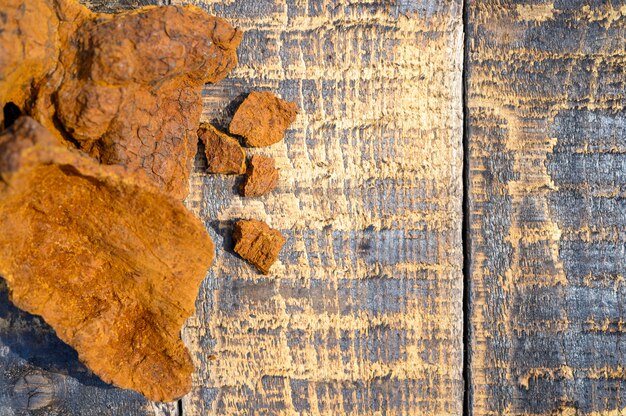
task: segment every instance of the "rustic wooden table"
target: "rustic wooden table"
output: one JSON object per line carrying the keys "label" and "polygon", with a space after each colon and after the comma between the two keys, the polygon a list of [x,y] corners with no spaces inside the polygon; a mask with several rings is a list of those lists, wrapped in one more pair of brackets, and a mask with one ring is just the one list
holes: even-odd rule
{"label": "rustic wooden table", "polygon": [[[236,179],[202,174],[202,159],[197,159],[187,205],[203,220],[217,243],[217,258],[199,293],[196,312],[182,333],[197,366],[192,392],[177,404],[154,404],[134,393],[106,385],[88,371],[43,321],[8,304],[5,286],[0,294],[0,415],[345,415],[453,415],[626,414],[626,348],[620,336],[626,329],[624,270],[626,263],[626,1],[534,0],[201,0],[196,3],[247,31],[239,51],[240,64],[223,83],[206,86],[204,120],[226,125],[242,95],[252,90],[270,90],[298,103],[303,112],[283,142],[261,152],[275,157],[282,176],[274,194],[251,202],[235,195]],[[262,218],[289,237],[281,258],[270,276],[261,276],[234,256],[229,235],[233,218]],[[141,6],[136,0],[94,0],[91,7],[111,11]]]}

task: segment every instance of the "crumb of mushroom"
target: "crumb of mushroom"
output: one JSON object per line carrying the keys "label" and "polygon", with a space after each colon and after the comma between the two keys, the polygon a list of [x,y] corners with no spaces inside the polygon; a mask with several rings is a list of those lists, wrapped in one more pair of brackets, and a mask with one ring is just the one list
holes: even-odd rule
{"label": "crumb of mushroom", "polygon": [[202,123],[198,131],[198,136],[205,146],[205,153],[207,160],[207,172],[218,174],[243,174],[246,170],[246,162],[245,164],[246,155],[244,150],[240,145],[238,140],[220,131],[212,125],[207,123]]}
{"label": "crumb of mushroom", "polygon": [[278,142],[283,139],[287,128],[295,121],[297,115],[298,109],[295,103],[283,100],[268,92],[251,92],[241,105],[237,109],[229,126],[229,133],[243,137],[246,145],[252,147],[259,147],[268,146]]}
{"label": "crumb of mushroom", "polygon": [[240,220],[235,225],[233,236],[235,243],[235,252],[259,269],[262,273],[267,274],[274,263],[277,259],[281,249],[286,241],[282,235],[278,230],[270,228],[266,223],[256,220]]}
{"label": "crumb of mushroom", "polygon": [[260,155],[254,155],[249,164],[246,174],[245,180],[242,186],[242,195],[246,197],[256,197],[268,194],[270,192],[276,187],[279,175],[278,171],[275,167],[275,162],[273,158]]}

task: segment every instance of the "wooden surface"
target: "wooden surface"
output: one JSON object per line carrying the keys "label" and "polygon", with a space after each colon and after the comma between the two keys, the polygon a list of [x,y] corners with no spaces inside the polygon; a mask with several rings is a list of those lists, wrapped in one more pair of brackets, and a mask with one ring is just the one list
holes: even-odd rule
{"label": "wooden surface", "polygon": [[[535,415],[626,415],[626,345],[622,345],[625,253],[626,127],[626,0],[585,1],[438,0],[208,0],[196,3],[247,31],[239,51],[241,64],[224,83],[205,87],[203,120],[225,127],[244,94],[254,89],[272,91],[299,104],[302,113],[283,143],[255,152],[274,156],[281,171],[279,187],[271,196],[250,200],[237,197],[238,178],[202,174],[205,161],[198,155],[190,182],[189,208],[202,218],[218,244],[217,259],[199,292],[197,313],[182,332],[197,366],[192,392],[177,404],[153,404],[132,392],[105,385],[77,361],[76,353],[59,341],[46,323],[9,305],[3,281],[0,285],[0,415],[177,415],[334,415]],[[232,252],[231,225],[237,218],[262,218],[289,237],[280,260],[269,276],[259,275]],[[463,112],[465,116],[467,223],[465,231],[467,291],[464,304],[462,221],[463,179]],[[166,4],[167,0],[91,0],[91,6],[101,11],[128,9],[149,3]],[[465,109],[462,94],[462,74],[465,78]],[[465,403],[462,369],[467,377]],[[467,334],[462,332],[465,306]]]}
{"label": "wooden surface", "polygon": [[624,284],[625,255],[626,127],[625,97],[626,61],[626,3],[622,1],[524,1],[474,0],[467,3],[467,53],[466,57],[468,118],[471,269],[470,410],[474,415],[585,414],[624,414],[626,405],[626,338],[622,337],[626,315],[623,308],[626,291]]}
{"label": "wooden surface", "polygon": [[[241,95],[253,90],[268,90],[297,103],[302,112],[283,142],[256,152],[275,157],[281,176],[277,190],[268,197],[244,200],[236,195],[234,178],[194,173],[188,205],[207,223],[217,240],[217,259],[199,295],[198,312],[183,332],[198,366],[192,392],[182,400],[185,415],[285,414],[363,415],[458,414],[462,411],[462,254],[461,244],[462,144],[461,86],[462,42],[461,6],[459,1],[422,1],[405,3],[330,1],[237,1],[200,3],[210,12],[225,17],[246,32],[239,52],[240,64],[223,83],[205,88],[205,120],[226,126]],[[270,276],[262,276],[232,253],[232,221],[239,218],[258,218],[281,230],[288,240]]]}

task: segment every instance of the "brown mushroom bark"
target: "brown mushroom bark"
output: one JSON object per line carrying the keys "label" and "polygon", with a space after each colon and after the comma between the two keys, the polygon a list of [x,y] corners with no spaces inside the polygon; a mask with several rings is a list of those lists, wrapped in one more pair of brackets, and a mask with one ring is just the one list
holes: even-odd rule
{"label": "brown mushroom bark", "polygon": [[[54,6],[50,1],[44,1],[4,0],[1,7],[0,32],[0,109],[9,103],[14,103],[18,108],[23,108],[28,100],[32,98],[35,86],[43,77],[54,69],[59,54],[57,29],[59,22]],[[0,128],[3,124],[3,115],[0,110]]]}
{"label": "brown mushroom bark", "polygon": [[[201,112],[201,88],[204,83],[220,81],[237,63],[236,48],[242,39],[242,32],[233,28],[223,19],[211,16],[196,6],[176,6],[150,7],[113,15],[93,13],[73,0],[32,0],[25,8],[34,12],[40,9],[50,14],[45,35],[38,24],[28,24],[20,14],[20,2],[11,0],[9,15],[15,19],[3,25],[8,27],[19,26],[1,39],[7,44],[16,43],[20,49],[8,48],[9,53],[0,52],[0,70],[10,69],[11,78],[0,79],[0,105],[13,99],[61,140],[68,138],[103,163],[124,165],[131,169],[141,169],[162,190],[182,200],[187,194],[187,181],[197,142],[196,131]],[[42,48],[37,44],[33,51],[21,48],[21,44],[32,38],[47,46]],[[15,88],[9,81],[18,79],[20,92],[2,93]],[[24,62],[41,62],[31,72]]]}
{"label": "brown mushroom bark", "polygon": [[254,155],[251,160],[248,167],[245,180],[242,186],[242,195],[246,197],[255,197],[267,194],[273,190],[277,184],[279,175],[278,171],[275,167],[275,162],[273,158],[260,155]]}
{"label": "brown mushroom bark", "polygon": [[212,125],[207,123],[203,123],[198,131],[198,136],[205,146],[205,153],[207,160],[207,172],[219,174],[243,174],[246,170],[245,158],[246,158],[245,152],[236,139],[218,130]]}
{"label": "brown mushroom bark", "polygon": [[268,92],[251,92],[241,105],[237,109],[229,126],[229,133],[243,137],[247,146],[254,147],[259,147],[268,146],[276,143],[283,139],[286,130],[295,120],[297,115],[298,109],[296,104],[278,98],[274,95]]}
{"label": "brown mushroom bark", "polygon": [[55,330],[60,338],[78,351],[79,358],[106,382],[139,391],[152,400],[171,401],[183,395],[190,389],[193,366],[188,353],[180,338],[180,329],[186,318],[192,314],[198,289],[213,258],[213,244],[201,222],[185,209],[181,202],[160,192],[141,173],[131,174],[124,167],[102,165],[87,155],[60,145],[52,135],[32,119],[23,117],[0,136],[0,273],[9,283],[12,301],[20,308],[43,317]]}
{"label": "brown mushroom bark", "polygon": [[281,249],[286,240],[278,230],[270,228],[268,225],[261,221],[255,220],[241,220],[236,223],[233,235],[235,243],[234,250],[243,258],[258,268],[262,273],[267,274],[270,268],[277,259]]}

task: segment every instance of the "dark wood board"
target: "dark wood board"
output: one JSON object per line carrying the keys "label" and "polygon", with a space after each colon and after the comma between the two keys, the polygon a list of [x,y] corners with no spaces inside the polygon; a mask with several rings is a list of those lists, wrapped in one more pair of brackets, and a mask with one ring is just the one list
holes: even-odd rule
{"label": "dark wood board", "polygon": [[626,237],[626,89],[626,3],[622,1],[517,1],[471,0],[466,3],[467,38],[466,49],[467,138],[469,147],[470,257],[470,370],[469,411],[474,415],[595,414],[623,414],[626,404],[626,349],[624,304],[626,293],[624,282]]}
{"label": "dark wood board", "polygon": [[[460,1],[419,1],[235,0],[197,3],[212,13],[225,17],[246,32],[239,52],[240,64],[223,83],[205,88],[205,119],[225,128],[242,95],[252,90],[268,90],[297,103],[302,112],[283,142],[254,152],[276,157],[281,177],[277,190],[267,197],[245,200],[236,195],[237,179],[201,174],[201,160],[193,177],[188,205],[206,222],[218,242],[217,259],[200,292],[197,315],[190,320],[184,334],[197,365],[192,393],[183,399],[183,413],[194,415],[266,414],[271,415],[375,415],[461,414],[462,410],[462,258],[461,230],[462,170],[462,26]],[[281,230],[288,240],[280,259],[269,276],[262,276],[232,253],[232,220],[250,217],[260,219]]]}
{"label": "dark wood board", "polygon": [[168,0],[78,0],[83,4],[89,7],[91,10],[102,13],[116,13],[135,9],[146,6],[157,5],[166,5],[171,2]]}

